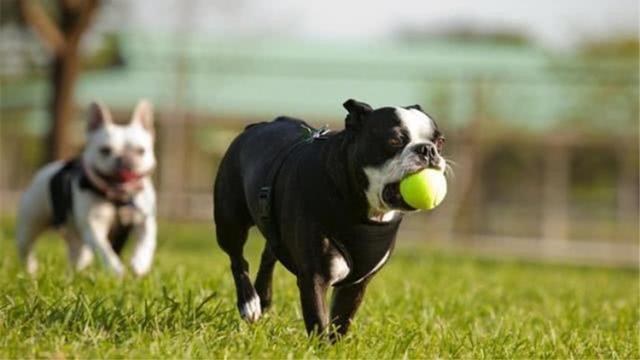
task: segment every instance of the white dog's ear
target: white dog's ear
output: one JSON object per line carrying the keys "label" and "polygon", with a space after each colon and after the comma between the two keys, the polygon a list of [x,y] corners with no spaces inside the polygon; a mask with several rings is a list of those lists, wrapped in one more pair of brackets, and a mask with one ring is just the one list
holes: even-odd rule
{"label": "white dog's ear", "polygon": [[100,128],[106,124],[113,122],[111,114],[107,107],[103,104],[99,102],[91,102],[89,109],[88,120],[87,131],[92,132]]}
{"label": "white dog's ear", "polygon": [[133,113],[132,117],[131,122],[138,122],[148,131],[152,133],[154,132],[154,118],[153,105],[148,100],[144,99],[139,101]]}

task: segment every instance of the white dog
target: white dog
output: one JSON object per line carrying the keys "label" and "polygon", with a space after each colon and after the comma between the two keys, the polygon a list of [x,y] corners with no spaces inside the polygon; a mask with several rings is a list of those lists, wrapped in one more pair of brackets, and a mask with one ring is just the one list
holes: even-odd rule
{"label": "white dog", "polygon": [[32,252],[33,246],[38,235],[49,227],[59,227],[67,243],[70,262],[74,269],[81,270],[90,264],[95,252],[108,270],[119,276],[123,275],[125,270],[119,254],[130,232],[138,239],[130,262],[135,275],[144,275],[150,270],[156,246],[156,195],[150,176],[156,164],[153,148],[154,138],[152,105],[143,99],[137,106],[129,123],[125,125],[119,125],[113,122],[110,112],[104,105],[94,103],[90,106],[87,133],[87,143],[83,152],[78,158],[68,161],[59,161],[48,164],[37,173],[32,183],[23,195],[18,213],[17,242],[20,258],[25,264],[28,272],[33,273],[37,270],[37,262]]}

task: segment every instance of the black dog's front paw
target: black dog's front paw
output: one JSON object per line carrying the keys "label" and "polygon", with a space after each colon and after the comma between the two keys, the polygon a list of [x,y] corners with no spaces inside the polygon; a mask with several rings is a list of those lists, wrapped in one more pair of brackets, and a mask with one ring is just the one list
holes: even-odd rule
{"label": "black dog's front paw", "polygon": [[252,296],[247,297],[238,303],[238,309],[242,318],[250,323],[255,322],[260,318],[262,314],[262,310],[261,306],[260,299],[256,293],[254,292]]}

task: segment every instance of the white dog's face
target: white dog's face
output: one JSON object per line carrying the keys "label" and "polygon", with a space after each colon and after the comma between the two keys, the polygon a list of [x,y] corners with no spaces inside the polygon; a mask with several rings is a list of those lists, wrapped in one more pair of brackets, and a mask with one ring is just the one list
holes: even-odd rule
{"label": "white dog's face", "polygon": [[90,108],[87,145],[83,154],[83,161],[104,177],[123,182],[148,175],[155,167],[156,161],[153,149],[154,143],[153,120],[153,111],[150,103],[142,100],[137,106],[129,123],[122,125],[113,122],[110,112],[105,106],[95,103]]}

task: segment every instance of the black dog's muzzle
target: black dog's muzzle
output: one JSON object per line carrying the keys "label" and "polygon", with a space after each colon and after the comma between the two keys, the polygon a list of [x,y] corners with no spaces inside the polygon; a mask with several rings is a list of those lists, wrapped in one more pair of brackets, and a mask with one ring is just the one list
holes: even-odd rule
{"label": "black dog's muzzle", "polygon": [[384,186],[382,193],[382,199],[385,204],[393,209],[410,211],[417,210],[409,205],[402,197],[400,190],[400,181],[391,183]]}
{"label": "black dog's muzzle", "polygon": [[432,143],[421,143],[413,146],[412,150],[418,157],[421,163],[423,163],[425,168],[427,167],[430,168],[440,169],[440,165],[442,160],[438,152],[436,145]]}

